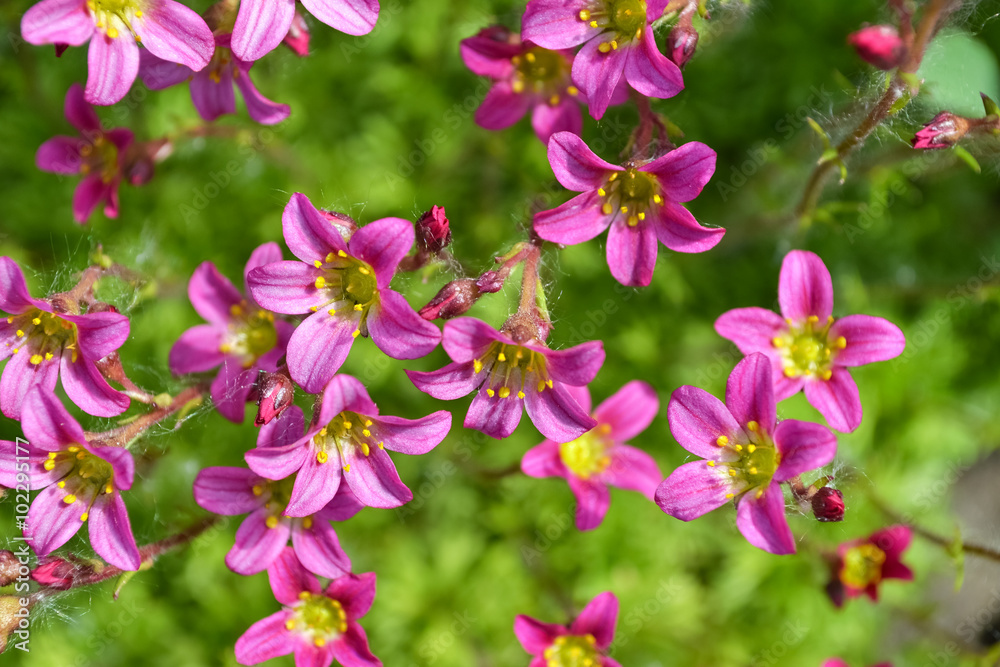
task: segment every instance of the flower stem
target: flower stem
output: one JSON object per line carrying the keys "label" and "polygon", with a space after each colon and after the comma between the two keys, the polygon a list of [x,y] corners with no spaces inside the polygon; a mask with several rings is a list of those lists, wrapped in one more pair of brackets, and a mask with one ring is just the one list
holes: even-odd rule
{"label": "flower stem", "polygon": [[959,545],[963,553],[978,556],[990,560],[1000,562],[1000,551],[986,546],[965,542],[958,539],[950,539],[915,523],[888,506],[880,499],[872,496],[872,501],[880,511],[893,521],[907,526],[915,533],[931,542],[950,550]]}
{"label": "flower stem", "polygon": [[201,399],[207,393],[207,388],[203,386],[194,386],[186,389],[171,399],[169,404],[158,407],[152,411],[138,416],[130,422],[114,429],[94,434],[94,439],[99,441],[106,446],[115,446],[128,448],[135,439],[149,428],[182,409],[190,403]]}

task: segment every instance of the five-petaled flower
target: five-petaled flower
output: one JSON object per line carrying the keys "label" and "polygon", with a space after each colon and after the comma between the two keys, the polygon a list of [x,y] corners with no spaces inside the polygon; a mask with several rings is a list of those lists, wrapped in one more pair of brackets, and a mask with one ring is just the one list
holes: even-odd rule
{"label": "five-petaled flower", "polygon": [[371,653],[366,635],[358,622],[370,609],[375,597],[376,573],[348,574],[332,579],[324,590],[316,577],[305,569],[291,548],[285,548],[268,569],[268,579],[275,597],[283,606],[282,610],[255,623],[236,641],[235,652],[237,661],[243,665],[252,665],[280,656],[294,653],[297,667],[329,667],[335,659],[346,667],[381,667],[382,662]]}
{"label": "five-petaled flower", "polygon": [[878,587],[884,579],[913,580],[913,572],[901,560],[902,553],[908,548],[912,538],[912,529],[903,525],[895,525],[872,533],[869,537],[845,542],[838,546],[836,558],[832,564],[833,578],[826,590],[836,606],[842,606],[845,596],[851,599],[865,594],[873,601],[878,601]]}
{"label": "five-petaled flower", "polygon": [[[176,374],[201,372],[221,367],[211,386],[211,396],[219,412],[229,420],[239,423],[244,419],[246,403],[250,396],[260,370],[275,372],[278,362],[285,354],[286,345],[294,329],[290,323],[275,319],[273,314],[255,303],[249,291],[245,298],[218,270],[212,262],[204,262],[194,272],[188,286],[189,298],[196,311],[209,323],[190,328],[177,340],[171,349],[169,359],[170,369]],[[254,268],[281,260],[281,250],[275,242],[260,245],[251,255],[244,269],[244,278]]]}
{"label": "five-petaled flower", "polygon": [[504,327],[499,331],[477,318],[465,317],[448,321],[444,328],[443,346],[453,362],[434,372],[405,371],[420,391],[442,400],[454,400],[477,390],[463,424],[498,439],[510,437],[520,421],[523,407],[536,427],[546,438],[558,442],[567,442],[583,435],[598,424],[567,390],[566,386],[584,386],[594,379],[605,358],[602,341],[592,341],[564,350],[552,350],[534,335],[526,334],[520,326]]}
{"label": "five-petaled flower", "polygon": [[44,299],[33,298],[28,291],[24,275],[14,261],[7,257],[0,257],[0,310],[9,314],[6,318],[0,317],[0,360],[10,357],[0,379],[0,411],[9,418],[18,419],[22,413],[22,401],[31,387],[39,385],[53,391],[60,376],[67,395],[75,404],[89,414],[104,417],[117,416],[129,406],[129,397],[110,386],[97,367],[96,362],[120,348],[129,336],[129,321],[123,314],[111,311],[81,313],[78,301],[61,294],[54,294]]}
{"label": "five-petaled flower", "polygon": [[126,508],[119,491],[132,488],[134,463],[131,453],[123,447],[101,445],[99,441],[89,442],[83,430],[49,389],[34,386],[25,396],[22,426],[28,444],[0,440],[0,485],[13,488],[24,484],[17,479],[26,448],[30,488],[42,490],[31,504],[24,531],[26,539],[39,556],[44,556],[63,545],[87,522],[92,548],[108,563],[125,570],[138,570],[141,559],[131,528]]}
{"label": "five-petaled flower", "polygon": [[644,163],[630,161],[620,166],[610,164],[596,156],[578,136],[564,132],[553,135],[548,144],[548,157],[556,178],[567,189],[582,193],[557,208],[536,213],[533,226],[541,238],[558,243],[572,245],[590,240],[610,226],[607,242],[607,260],[613,276],[624,285],[647,286],[651,281],[657,255],[657,240],[672,250],[689,253],[704,252],[714,247],[726,232],[722,228],[703,228],[681,203],[695,199],[715,171],[716,153],[703,143],[690,142],[652,161]]}
{"label": "five-petaled flower", "polygon": [[342,231],[344,222],[319,212],[303,194],[294,194],[283,212],[283,233],[290,250],[300,261],[280,261],[256,268],[248,274],[247,282],[254,301],[275,312],[289,314],[313,313],[296,328],[289,341],[287,359],[292,378],[308,393],[319,393],[340,368],[358,335],[370,335],[375,345],[389,356],[399,359],[419,358],[431,352],[440,341],[441,334],[435,325],[420,317],[401,295],[388,287],[398,266],[414,244],[415,234],[412,223],[398,218],[386,218],[369,223],[345,240]]}
{"label": "five-petaled flower", "polygon": [[[638,491],[652,500],[655,492],[663,477],[655,461],[647,453],[623,443],[642,432],[652,421],[659,409],[659,403],[654,389],[645,382],[631,381],[592,411],[597,426],[574,440],[562,444],[547,440],[524,454],[521,465],[525,474],[534,477],[562,477],[566,479],[577,501],[576,524],[579,530],[590,530],[600,525],[608,509],[610,501],[608,485]],[[566,387],[568,391],[584,411],[590,412],[591,400],[587,387]]]}
{"label": "five-petaled flower", "polygon": [[835,320],[833,316],[833,288],[830,273],[820,258],[812,252],[793,250],[786,255],[780,272],[778,296],[782,316],[762,308],[744,308],[731,310],[719,317],[715,324],[716,332],[736,344],[745,355],[760,351],[771,359],[777,400],[784,400],[804,388],[807,399],[824,417],[833,429],[843,432],[855,431],[863,418],[858,388],[847,368],[890,359],[902,354],[906,338],[897,326],[882,318],[866,315],[851,315]]}
{"label": "five-petaled flower", "polygon": [[231,35],[215,35],[216,47],[209,65],[196,72],[188,67],[161,59],[147,51],[142,51],[139,75],[145,85],[152,90],[161,90],[181,83],[190,79],[190,92],[193,104],[201,117],[206,121],[212,122],[223,115],[236,113],[234,86],[240,91],[250,116],[254,121],[266,125],[277,124],[290,115],[290,106],[270,101],[259,92],[250,77],[250,70],[254,63],[235,58],[230,48]]}
{"label": "five-petaled flower", "polygon": [[133,144],[134,136],[130,130],[119,128],[104,131],[100,121],[91,105],[85,100],[83,90],[79,84],[73,84],[67,92],[64,108],[65,117],[80,133],[80,137],[56,136],[41,144],[36,154],[36,165],[41,170],[59,174],[81,174],[85,177],[77,186],[73,199],[73,216],[78,223],[85,223],[98,205],[104,201],[104,214],[110,218],[117,218],[119,210],[118,192],[126,166],[128,150]]}
{"label": "five-petaled flower", "polygon": [[272,480],[282,480],[298,471],[284,513],[292,517],[307,517],[318,512],[332,500],[343,481],[364,506],[384,508],[399,507],[412,499],[412,493],[400,479],[387,450],[413,455],[425,454],[439,444],[451,429],[451,415],[446,411],[438,411],[416,420],[381,415],[360,381],[350,376],[341,374],[335,376],[325,388],[309,428],[303,437],[301,428],[287,427],[296,414],[289,411],[268,425],[275,428],[289,428],[294,435],[278,444],[269,444],[259,440],[258,447],[244,454],[248,465],[255,473]]}
{"label": "five-petaled flower", "polygon": [[[234,27],[232,44],[234,53],[243,61],[252,62],[259,59],[282,43],[294,26],[296,14],[296,0],[241,0]],[[369,33],[375,26],[379,13],[379,0],[302,0],[302,6],[318,20],[344,33],[357,36]]]}
{"label": "five-petaled flower", "polygon": [[517,615],[514,624],[514,632],[525,651],[534,656],[531,667],[621,667],[619,663],[605,654],[613,641],[619,608],[618,598],[612,592],[605,592],[595,596],[569,626],[545,623],[524,615]]}
{"label": "five-petaled flower", "polygon": [[[212,467],[201,470],[195,480],[193,488],[195,501],[206,510],[225,516],[249,514],[237,531],[234,545],[226,557],[226,564],[236,573],[248,575],[263,571],[279,556],[290,538],[297,557],[309,571],[321,576],[333,578],[350,572],[351,562],[343,551],[330,521],[345,521],[355,515],[363,506],[346,485],[340,485],[334,498],[315,514],[301,518],[285,516],[284,511],[289,501],[295,477],[274,481],[262,477],[245,468],[225,467]],[[263,427],[259,433],[258,445],[279,447],[287,445],[301,437],[304,425],[302,411],[293,405],[283,418]]]}
{"label": "five-petaled flower", "polygon": [[138,73],[140,57],[139,43],[152,54],[164,60],[184,65],[196,71],[206,66],[212,57],[215,44],[210,28],[196,12],[173,0],[42,0],[27,11],[22,18],[21,29],[24,40],[35,45],[50,44],[78,46],[90,40],[88,59],[89,72],[86,87],[86,99],[93,104],[108,105],[118,102],[126,95]]}
{"label": "five-petaled flower", "polygon": [[573,61],[572,79],[586,97],[593,117],[600,120],[611,102],[622,79],[643,96],[669,99],[685,87],[679,67],[658,51],[651,23],[663,14],[667,0],[530,0],[522,20],[522,39],[548,49],[565,49],[583,45]]}
{"label": "five-petaled flower", "polygon": [[663,511],[683,521],[693,520],[733,499],[736,505],[738,529],[752,545],[775,554],[795,553],[795,542],[785,516],[785,503],[781,483],[831,462],[836,454],[836,437],[822,425],[789,419],[778,422],[769,360],[762,354],[754,353],[740,361],[730,375],[727,383],[725,403],[701,389],[684,385],[673,393],[667,409],[671,433],[683,448],[703,459],[681,465],[657,489],[655,499]]}
{"label": "five-petaled flower", "polygon": [[582,128],[582,116],[579,106],[582,97],[578,88],[573,85],[570,77],[573,55],[571,51],[545,49],[521,40],[518,35],[501,26],[492,26],[461,42],[461,54],[466,66],[477,75],[489,77],[495,82],[475,114],[475,122],[486,129],[497,130],[512,126],[531,109],[533,129],[543,144],[556,132],[565,131],[579,134]]}

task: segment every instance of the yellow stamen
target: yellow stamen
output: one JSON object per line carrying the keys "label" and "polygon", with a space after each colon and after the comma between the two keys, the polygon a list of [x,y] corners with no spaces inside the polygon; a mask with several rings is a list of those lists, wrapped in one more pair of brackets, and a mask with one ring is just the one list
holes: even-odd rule
{"label": "yellow stamen", "polygon": [[273,529],[277,527],[279,522],[278,518],[275,516],[269,516],[266,520],[266,525],[269,529]]}
{"label": "yellow stamen", "polygon": [[64,497],[63,501],[67,504],[73,504],[77,499],[75,495],[73,494],[69,494]]}
{"label": "yellow stamen", "polygon": [[328,460],[328,455],[326,451],[319,451],[316,457],[318,463],[326,463]]}
{"label": "yellow stamen", "polygon": [[728,436],[722,435],[717,438],[716,442],[718,446],[723,447],[727,446],[729,442]]}

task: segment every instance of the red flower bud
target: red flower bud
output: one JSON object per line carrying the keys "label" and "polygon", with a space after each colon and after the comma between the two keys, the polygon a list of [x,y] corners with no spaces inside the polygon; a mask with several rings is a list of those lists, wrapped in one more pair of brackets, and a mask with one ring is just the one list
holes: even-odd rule
{"label": "red flower bud", "polygon": [[50,559],[43,559],[40,563],[31,573],[31,578],[41,585],[61,590],[71,589],[77,578],[82,572],[82,568],[61,558],[54,557]]}
{"label": "red flower bud", "polygon": [[816,519],[823,522],[837,522],[843,520],[845,509],[842,493],[840,490],[829,487],[821,487],[813,496],[811,500],[813,512]]}
{"label": "red flower bud", "polygon": [[694,53],[699,39],[699,34],[690,23],[678,23],[671,31],[668,37],[667,43],[670,50],[670,58],[679,68],[683,68],[686,63],[690,60]]}
{"label": "red flower bud", "polygon": [[912,141],[914,148],[921,149],[936,149],[945,148],[955,144],[968,133],[970,126],[969,120],[949,112],[945,111],[934,117],[931,122],[926,125],[916,133]]}
{"label": "red flower bud", "polygon": [[303,16],[296,10],[288,32],[282,42],[300,57],[308,56],[308,50],[310,39],[310,35],[308,27]]}
{"label": "red flower bud", "polygon": [[18,577],[21,564],[17,556],[9,550],[2,550],[0,553],[0,587],[6,586],[12,583]]}
{"label": "red flower bud", "polygon": [[417,236],[416,240],[418,248],[435,255],[450,244],[452,239],[449,222],[445,214],[445,208],[434,205],[430,210],[423,214],[417,222]]}
{"label": "red flower bud", "polygon": [[347,242],[358,228],[356,221],[348,215],[342,213],[321,209],[319,211],[339,232],[344,240]]}
{"label": "red flower bud", "polygon": [[448,319],[465,313],[476,301],[480,295],[480,291],[473,279],[459,279],[448,283],[419,311],[419,315],[427,320],[439,319]]}
{"label": "red flower bud", "polygon": [[290,377],[281,373],[269,373],[262,370],[258,375],[256,387],[258,396],[257,400],[258,412],[254,422],[257,427],[268,423],[278,416],[291,405],[294,397],[294,387]]}
{"label": "red flower bud", "polygon": [[895,27],[886,25],[878,25],[864,28],[848,36],[848,43],[854,46],[859,56],[867,62],[883,70],[890,70],[896,68],[900,63],[906,52],[906,48],[904,43]]}
{"label": "red flower bud", "polygon": [[502,289],[505,277],[498,272],[490,270],[484,273],[477,279],[476,284],[480,292],[487,293],[494,293],[498,292]]}

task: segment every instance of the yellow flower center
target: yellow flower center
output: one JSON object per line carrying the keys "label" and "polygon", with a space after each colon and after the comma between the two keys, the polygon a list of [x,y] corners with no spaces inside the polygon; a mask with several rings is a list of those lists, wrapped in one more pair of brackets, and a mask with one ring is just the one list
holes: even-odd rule
{"label": "yellow flower center", "polygon": [[65,472],[62,477],[56,485],[65,492],[63,500],[68,506],[80,500],[87,505],[79,517],[82,522],[88,519],[90,509],[99,495],[114,493],[114,472],[111,464],[78,445],[71,445],[65,450],[57,452],[50,452],[43,466],[45,470],[51,471],[57,468]]}
{"label": "yellow flower center", "polygon": [[[325,291],[330,300],[324,308],[331,306],[328,310],[329,314],[334,316],[352,311],[361,312],[360,328],[354,332],[355,338],[359,335],[368,315],[368,311],[378,298],[378,289],[376,276],[371,266],[364,262],[348,255],[343,250],[336,253],[330,252],[323,261],[317,260],[313,264],[323,272],[315,281],[315,289]],[[312,307],[315,312],[320,307]]]}
{"label": "yellow flower center", "polygon": [[791,320],[787,320],[789,327],[788,332],[772,339],[772,345],[781,352],[785,377],[793,378],[803,376],[828,380],[832,375],[832,364],[838,351],[847,347],[847,341],[843,336],[830,340],[829,331],[834,321],[834,317],[830,316],[824,326],[819,327],[819,317],[809,316],[802,324],[794,324]]}
{"label": "yellow flower center", "polygon": [[316,647],[322,647],[334,640],[347,631],[347,617],[342,605],[339,601],[328,597],[303,591],[299,594],[300,602],[295,605],[293,616],[286,623],[286,629],[305,635]]}
{"label": "yellow flower center", "polygon": [[[233,59],[231,50],[217,45],[214,52],[211,60],[207,66],[207,71],[212,81],[217,84],[221,82],[224,75],[226,75],[226,70],[230,65]],[[239,70],[237,67],[232,67],[232,71],[230,76],[235,79],[239,76]]]}
{"label": "yellow flower center", "polygon": [[[373,422],[365,416],[345,411],[336,416],[312,438],[314,444],[317,450],[317,461],[322,464],[330,460],[329,452],[336,450],[339,462],[344,460],[343,453],[348,446],[360,450],[363,456],[370,456],[375,448],[384,449],[384,442],[377,439],[377,434],[373,435],[371,429]],[[344,472],[350,472],[350,464],[344,466]]]}
{"label": "yellow flower center", "polygon": [[610,465],[611,459],[608,453],[612,444],[609,438],[610,426],[606,424],[601,424],[578,438],[569,442],[560,444],[559,448],[560,458],[569,470],[578,477],[585,480],[604,471]]}
{"label": "yellow flower center", "polygon": [[572,635],[564,635],[556,638],[553,644],[544,651],[544,657],[546,661],[546,667],[595,667],[599,665],[600,655],[596,648],[596,641],[593,635],[588,634],[584,636]]}
{"label": "yellow flower center", "polygon": [[630,165],[622,172],[613,172],[603,186],[597,191],[602,201],[602,212],[606,215],[622,216],[629,226],[635,226],[646,218],[647,213],[653,205],[661,205],[665,202],[660,192],[660,187],[654,176],[641,171]]}
{"label": "yellow flower center", "polygon": [[14,341],[5,343],[12,348],[14,354],[21,353],[28,354],[30,363],[35,365],[61,357],[63,349],[72,350],[72,360],[76,361],[78,356],[77,343],[77,326],[55,314],[36,309],[32,309],[19,315],[10,316],[6,318],[8,324],[13,325],[15,332]]}
{"label": "yellow flower center", "polygon": [[[729,462],[718,463],[712,459],[706,462],[709,467],[720,467],[726,470],[728,475],[735,481],[742,482],[742,492],[754,492],[757,498],[761,497],[769,485],[781,461],[781,456],[768,434],[764,433],[757,422],[751,420],[745,427],[741,436],[737,436],[740,442],[733,442],[726,436],[721,436],[716,440],[717,445],[734,453],[738,457]],[[727,497],[733,498],[736,493],[729,493]]]}
{"label": "yellow flower center", "polygon": [[565,58],[557,52],[538,47],[534,47],[521,55],[515,56],[510,60],[516,69],[511,85],[515,93],[532,92],[544,96],[551,106],[559,105],[563,92],[575,97],[580,91],[570,84],[570,69]]}
{"label": "yellow flower center", "polygon": [[250,368],[259,358],[273,349],[277,343],[277,333],[272,312],[257,308],[250,308],[245,300],[230,307],[231,320],[228,327],[228,331],[220,346],[220,351],[224,354],[233,355],[239,358],[244,368]]}
{"label": "yellow flower center", "polygon": [[524,399],[526,386],[540,392],[554,385],[547,375],[545,358],[543,354],[528,347],[502,343],[494,341],[483,355],[474,361],[474,370],[477,375],[485,374],[486,392],[489,397],[507,398],[513,396]]}
{"label": "yellow flower center", "polygon": [[96,27],[104,32],[108,37],[114,39],[129,32],[137,42],[141,40],[131,27],[131,23],[137,18],[142,18],[143,14],[141,7],[143,2],[135,0],[87,0],[87,6],[93,18]]}
{"label": "yellow flower center", "polygon": [[79,148],[82,159],[80,173],[87,175],[91,173],[99,173],[103,182],[109,184],[117,177],[120,171],[118,162],[119,150],[116,144],[106,138],[103,134],[98,133],[92,136],[85,137],[89,143],[84,144]]}
{"label": "yellow flower center", "polygon": [[626,44],[633,40],[640,40],[643,35],[647,21],[647,8],[645,0],[603,0],[594,4],[589,8],[578,11],[578,19],[587,22],[592,28],[603,28],[608,33],[609,41],[601,42],[598,48],[603,54],[618,49],[622,44]]}
{"label": "yellow flower center", "polygon": [[842,582],[846,585],[856,589],[864,589],[873,584],[877,584],[882,579],[882,567],[886,559],[885,552],[873,544],[867,543],[850,548],[846,551],[843,558],[843,564],[840,576]]}

